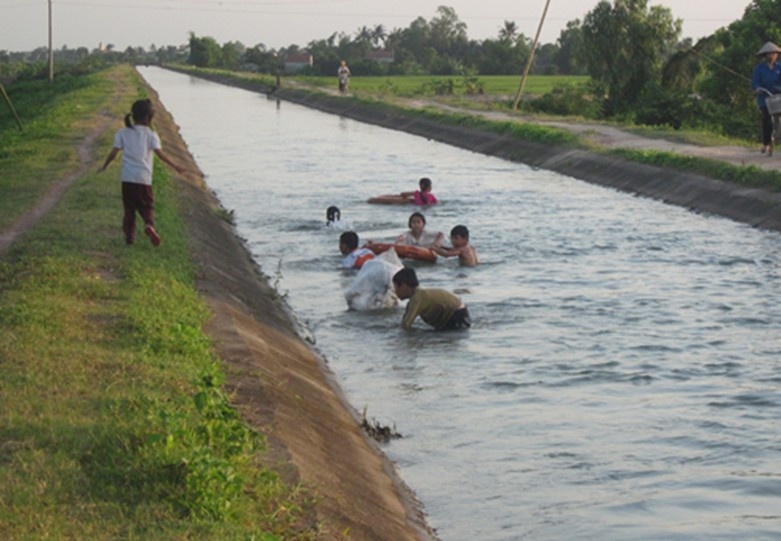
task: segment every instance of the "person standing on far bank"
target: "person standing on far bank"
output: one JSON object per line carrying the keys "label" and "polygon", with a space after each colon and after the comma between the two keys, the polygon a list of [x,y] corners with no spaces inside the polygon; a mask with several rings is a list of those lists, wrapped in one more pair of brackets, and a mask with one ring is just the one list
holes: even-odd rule
{"label": "person standing on far bank", "polygon": [[781,64],[777,62],[781,48],[771,42],[767,42],[756,54],[764,59],[758,63],[753,70],[751,83],[752,89],[756,96],[756,101],[762,116],[762,140],[763,144],[762,153],[767,153],[770,157],[773,152],[773,120],[766,104],[766,99],[769,95],[781,92]]}
{"label": "person standing on far bank", "polygon": [[98,173],[104,171],[120,151],[123,151],[121,176],[123,205],[124,209],[123,228],[127,245],[131,245],[135,242],[136,219],[135,215],[137,211],[145,223],[144,231],[155,248],[160,245],[161,239],[154,226],[152,178],[153,164],[153,153],[178,173],[183,173],[187,170],[173,162],[162,150],[159,135],[150,128],[155,111],[150,99],[142,99],[134,102],[130,113],[125,116],[125,128],[120,129],[115,135],[114,144],[103,165],[99,168]]}
{"label": "person standing on far bank", "polygon": [[338,78],[338,84],[339,92],[343,94],[347,91],[349,80],[351,73],[349,69],[346,64],[346,61],[342,60],[339,67],[337,72]]}

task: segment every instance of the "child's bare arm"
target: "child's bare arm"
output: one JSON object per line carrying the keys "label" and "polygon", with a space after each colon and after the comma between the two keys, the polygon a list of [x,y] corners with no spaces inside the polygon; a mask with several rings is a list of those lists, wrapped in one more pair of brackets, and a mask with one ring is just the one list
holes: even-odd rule
{"label": "child's bare arm", "polygon": [[120,149],[115,147],[113,147],[111,151],[109,153],[107,157],[102,166],[98,169],[98,173],[99,173],[105,170],[108,166],[114,159],[118,153]]}
{"label": "child's bare arm", "polygon": [[461,252],[461,248],[449,247],[442,247],[440,246],[433,248],[437,254],[444,257],[451,257],[460,256]]}
{"label": "child's bare arm", "polygon": [[180,166],[174,162],[160,149],[155,149],[155,154],[165,163],[173,169],[180,174],[187,172],[187,169]]}

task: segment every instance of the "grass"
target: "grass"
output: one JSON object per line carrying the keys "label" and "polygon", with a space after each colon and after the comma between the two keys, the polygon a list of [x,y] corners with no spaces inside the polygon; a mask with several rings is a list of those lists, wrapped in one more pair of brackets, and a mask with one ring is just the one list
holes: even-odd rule
{"label": "grass", "polygon": [[775,192],[781,192],[781,172],[763,169],[755,166],[739,166],[708,159],[681,155],[670,152],[656,151],[642,151],[627,149],[615,149],[608,153],[628,160],[706,176],[712,178],[748,187],[765,189]]}
{"label": "grass", "polygon": [[[59,205],[7,252],[0,264],[0,466],[0,528],[4,539],[260,539],[264,541],[316,539],[318,527],[308,520],[312,497],[296,486],[287,486],[276,473],[264,467],[264,437],[244,424],[221,390],[222,370],[201,328],[209,313],[194,287],[194,270],[190,262],[185,227],[179,215],[174,189],[165,169],[155,169],[156,222],[165,244],[156,250],[146,241],[127,248],[122,240],[118,169],[84,175],[65,195]],[[14,177],[1,176],[0,185],[4,194],[42,169],[39,154],[66,155],[76,140],[95,123],[96,110],[114,102],[121,111],[140,95],[140,82],[127,66],[90,76],[68,92],[94,97],[82,108],[76,108],[68,95],[37,96],[49,108],[38,119],[59,129],[27,130],[7,146],[3,166],[14,168]],[[45,166],[54,178],[73,165],[70,161]],[[101,138],[98,148],[109,150],[113,132]]]}
{"label": "grass", "polygon": [[230,84],[243,88],[260,92],[266,92],[273,88],[276,84],[276,79],[274,75],[258,73],[236,71],[232,71],[224,69],[208,68],[201,68],[185,64],[172,64],[165,67],[168,67],[197,76]]}
{"label": "grass", "polygon": [[[443,76],[439,75],[408,75],[406,76],[355,76],[350,78],[350,90],[354,92],[388,92],[405,96],[433,93],[433,88],[439,83],[451,81],[456,85],[460,84],[465,78],[460,75]],[[481,84],[486,95],[506,97],[513,96],[517,93],[520,83],[520,75],[494,75],[486,76],[480,75],[475,77]],[[541,95],[550,92],[554,87],[565,84],[582,84],[590,79],[586,76],[543,76],[537,75],[527,77],[524,93],[535,95]],[[319,87],[336,87],[336,77],[292,76],[292,80]]]}
{"label": "grass", "polygon": [[477,116],[466,114],[440,112],[430,109],[407,111],[407,114],[430,119],[440,123],[481,129],[487,131],[518,138],[522,140],[547,144],[554,144],[570,146],[580,146],[579,138],[570,132],[559,128],[554,128],[526,122],[502,121],[487,120]]}
{"label": "grass", "polygon": [[[3,196],[0,200],[0,229],[5,228],[26,209],[32,205],[51,184],[54,179],[76,170],[79,164],[76,146],[86,135],[90,127],[85,115],[90,112],[109,107],[112,94],[109,89],[112,83],[108,78],[97,73],[84,77],[71,77],[55,78],[54,84],[47,81],[34,81],[19,83],[8,88],[8,93],[21,120],[24,131],[19,130],[10,111],[3,102],[0,110],[0,169],[2,176]],[[50,144],[54,139],[70,144]],[[119,117],[119,112],[114,109],[112,113]]]}

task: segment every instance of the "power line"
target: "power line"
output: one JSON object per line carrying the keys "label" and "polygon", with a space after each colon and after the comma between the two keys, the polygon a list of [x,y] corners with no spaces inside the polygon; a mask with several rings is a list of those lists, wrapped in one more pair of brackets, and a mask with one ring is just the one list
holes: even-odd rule
{"label": "power line", "polygon": [[[331,9],[327,11],[297,11],[268,9],[276,7],[305,7],[313,5],[343,4],[347,2],[357,4],[362,0],[270,0],[265,2],[252,0],[168,0],[151,4],[129,3],[107,3],[73,0],[57,0],[57,6],[78,6],[107,9],[113,8],[135,10],[175,11],[232,14],[251,14],[289,16],[304,15],[323,17],[358,17],[390,19],[412,19],[422,16],[418,13],[390,13],[338,11]],[[459,17],[473,20],[494,21],[501,22],[505,20],[518,21],[537,21],[538,17],[513,15],[496,15],[466,14]],[[705,23],[732,22],[734,19],[722,18],[687,18],[686,22]],[[37,4],[22,4],[0,5],[0,10],[24,7],[42,7]],[[561,17],[547,17],[549,21],[568,22],[573,18]],[[251,9],[256,6],[260,9]]]}

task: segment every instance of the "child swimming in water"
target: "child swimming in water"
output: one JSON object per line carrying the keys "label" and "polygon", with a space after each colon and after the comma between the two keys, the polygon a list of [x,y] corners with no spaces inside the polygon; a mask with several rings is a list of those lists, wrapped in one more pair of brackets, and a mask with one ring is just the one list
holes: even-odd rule
{"label": "child swimming in water", "polygon": [[399,194],[388,194],[370,198],[368,202],[374,204],[413,204],[421,206],[431,206],[439,202],[435,195],[431,192],[432,188],[432,182],[430,178],[425,177],[420,179],[419,184],[419,190],[415,191],[402,192]]}
{"label": "child swimming in water", "polygon": [[400,196],[410,198],[413,204],[421,206],[427,206],[437,204],[438,200],[432,192],[432,182],[430,178],[424,177],[419,180],[419,189],[413,192],[402,192]]}
{"label": "child swimming in water", "polygon": [[408,222],[409,230],[396,239],[396,244],[400,244],[425,247],[430,248],[436,248],[440,246],[444,239],[444,234],[441,232],[431,232],[425,230],[426,220],[425,216],[419,212],[415,212],[410,215]]}
{"label": "child swimming in water", "polygon": [[451,257],[458,256],[460,265],[465,266],[475,266],[479,264],[479,259],[475,248],[469,242],[469,232],[466,226],[462,225],[457,225],[451,231],[451,241],[452,247],[448,248],[443,247],[439,247],[434,250],[443,257]]}
{"label": "child swimming in water", "polygon": [[341,220],[341,212],[339,208],[335,206],[329,206],[326,212],[326,227],[341,231],[351,231],[353,228],[349,220]]}
{"label": "child swimming in water", "polygon": [[342,259],[342,268],[353,268],[360,269],[366,261],[373,259],[376,254],[367,248],[358,248],[359,240],[358,234],[352,231],[348,231],[340,234],[339,245],[339,249],[342,255],[347,256]]}

